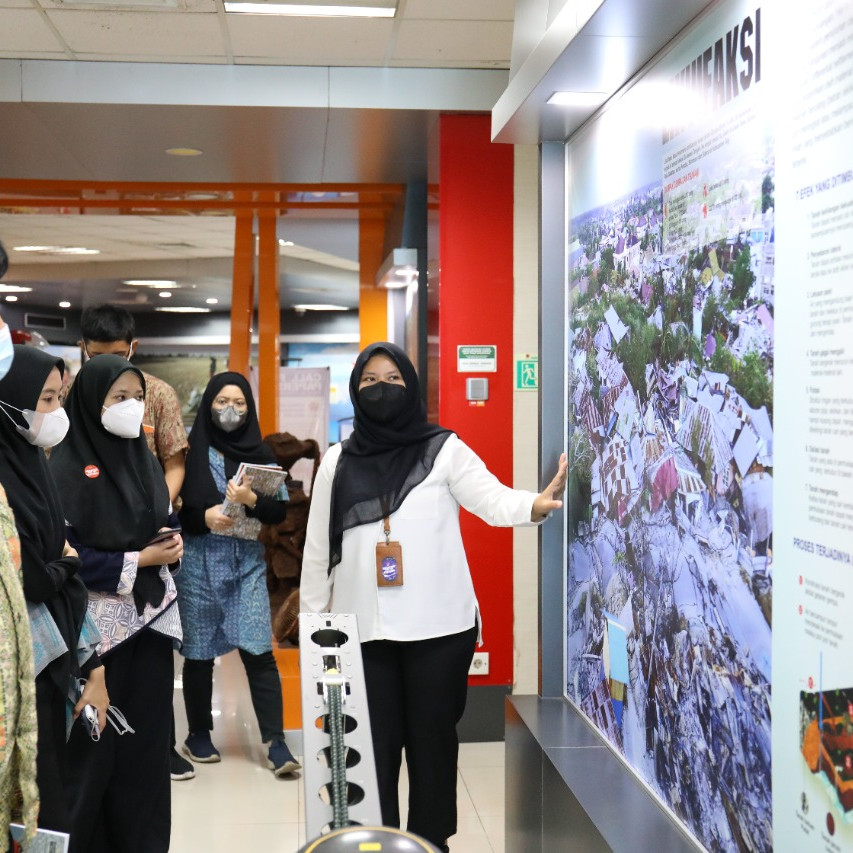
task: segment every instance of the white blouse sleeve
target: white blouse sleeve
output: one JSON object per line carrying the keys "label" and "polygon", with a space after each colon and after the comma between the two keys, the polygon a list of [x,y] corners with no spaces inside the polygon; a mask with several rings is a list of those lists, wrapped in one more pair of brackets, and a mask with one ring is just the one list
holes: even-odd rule
{"label": "white blouse sleeve", "polygon": [[332,579],[328,574],[329,554],[329,529],[331,494],[332,483],[339,453],[330,449],[323,458],[312,488],[311,499],[303,557],[300,585],[300,611],[315,612],[327,612],[331,597]]}
{"label": "white blouse sleeve", "polygon": [[448,452],[451,469],[448,476],[448,486],[456,501],[467,510],[492,526],[512,526],[535,525],[531,520],[531,512],[537,493],[511,488],[504,485],[489,471],[478,455],[456,436],[450,436],[441,452]]}

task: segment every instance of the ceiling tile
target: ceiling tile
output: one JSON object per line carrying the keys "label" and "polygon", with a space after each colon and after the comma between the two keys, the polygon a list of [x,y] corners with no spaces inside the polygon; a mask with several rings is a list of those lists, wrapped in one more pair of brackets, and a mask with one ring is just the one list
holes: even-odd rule
{"label": "ceiling tile", "polygon": [[49,18],[75,53],[97,54],[102,59],[124,59],[127,55],[154,57],[183,55],[185,57],[224,56],[224,47],[216,14],[182,14],[170,11],[156,12],[100,12],[62,9],[47,11]]}
{"label": "ceiling tile", "polygon": [[62,50],[63,46],[57,39],[39,13],[30,7],[29,9],[2,9],[2,27],[0,27],[0,51],[14,51],[14,56],[20,56],[21,51],[36,52],[41,52]]}
{"label": "ceiling tile", "polygon": [[393,56],[395,60],[425,60],[432,59],[455,62],[460,67],[470,67],[472,61],[494,62],[498,67],[509,67],[513,25],[511,21],[408,21],[404,20],[400,26]]}
{"label": "ceiling tile", "polygon": [[513,22],[516,0],[467,0],[463,2],[456,0],[407,0],[405,7],[403,20],[423,19],[444,20],[500,20]]}
{"label": "ceiling tile", "polygon": [[312,65],[383,64],[386,47],[393,25],[392,21],[383,19],[374,20],[291,18],[260,15],[231,15],[226,16],[234,58],[268,57],[277,63],[297,65]]}

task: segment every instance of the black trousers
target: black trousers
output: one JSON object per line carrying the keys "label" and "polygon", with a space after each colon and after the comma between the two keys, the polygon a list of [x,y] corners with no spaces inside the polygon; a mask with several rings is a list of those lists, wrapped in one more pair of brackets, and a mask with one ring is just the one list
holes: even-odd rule
{"label": "black trousers", "polygon": [[[283,738],[283,705],[280,676],[272,651],[254,655],[239,648],[239,654],[247,676],[253,706],[259,727],[262,741],[270,741]],[[212,712],[213,660],[202,660],[186,659],[183,668],[183,691],[189,732],[194,733],[213,730]]]}
{"label": "black trousers", "polygon": [[169,767],[169,747],[174,669],[172,640],[151,630],[143,630],[102,658],[106,671],[106,682],[111,704],[122,712],[135,732],[119,736],[108,722],[98,742],[92,742],[80,722],[74,724],[68,746],[72,787],[70,798],[73,825],[70,853],[164,853],[169,849],[171,825],[171,787]]}
{"label": "black trousers", "polygon": [[456,726],[464,711],[467,694],[467,679],[478,632],[477,626],[458,634],[412,642],[372,641],[361,644],[383,825],[400,827],[398,785],[402,754],[405,747],[409,781],[408,830],[439,846],[456,832],[457,815],[456,798],[458,743]]}
{"label": "black trousers", "polygon": [[65,697],[54,683],[48,668],[41,672],[35,681],[36,691],[37,737],[37,781],[40,802],[38,818],[38,827],[64,832],[71,832],[71,817],[66,802],[66,792],[68,784],[66,737]]}

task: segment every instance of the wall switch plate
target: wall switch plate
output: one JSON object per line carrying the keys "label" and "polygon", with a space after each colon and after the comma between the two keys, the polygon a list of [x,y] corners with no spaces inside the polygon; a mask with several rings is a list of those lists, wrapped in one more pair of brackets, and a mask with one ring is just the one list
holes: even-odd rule
{"label": "wall switch plate", "polygon": [[475,652],[472,662],[469,669],[469,675],[488,675],[489,671],[489,652]]}

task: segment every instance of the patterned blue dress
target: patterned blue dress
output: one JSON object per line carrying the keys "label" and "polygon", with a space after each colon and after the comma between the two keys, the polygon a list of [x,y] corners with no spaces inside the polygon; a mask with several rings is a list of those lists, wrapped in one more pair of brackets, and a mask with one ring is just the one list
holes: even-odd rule
{"label": "patterned blue dress", "polygon": [[[208,660],[238,648],[255,655],[270,651],[272,646],[269,598],[266,583],[266,568],[263,545],[259,542],[211,533],[201,535],[184,534],[184,554],[180,572],[174,577],[179,593],[180,613],[184,636],[182,654],[189,659]],[[214,481],[223,499],[227,485],[223,456],[213,448],[209,448],[209,458]],[[278,500],[287,500],[286,488],[277,495]]]}

